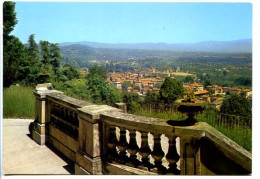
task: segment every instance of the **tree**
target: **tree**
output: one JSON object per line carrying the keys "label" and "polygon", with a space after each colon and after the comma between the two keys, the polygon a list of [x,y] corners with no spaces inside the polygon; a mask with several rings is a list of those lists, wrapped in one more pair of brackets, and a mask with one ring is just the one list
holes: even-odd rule
{"label": "tree", "polygon": [[[17,37],[11,36],[10,36],[4,47],[3,59],[3,67],[4,65],[3,72],[3,83],[4,87],[8,87],[19,79],[19,71],[21,71],[23,67],[22,65],[21,67],[21,62],[24,62],[26,58],[26,55],[24,46]],[[29,69],[24,69],[27,70]]]}
{"label": "tree", "polygon": [[49,48],[50,58],[50,64],[52,65],[52,69],[53,69],[55,75],[57,75],[57,72],[60,67],[61,57],[60,50],[58,46],[59,45],[55,43],[51,43]]}
{"label": "tree", "polygon": [[49,48],[50,43],[47,41],[40,41],[41,51],[42,59],[41,63],[42,61],[44,73],[48,73],[49,69],[50,61],[50,46]]}
{"label": "tree", "polygon": [[203,84],[204,88],[205,88],[210,85],[211,85],[211,81],[208,79],[207,78],[204,82],[204,86]]}
{"label": "tree", "polygon": [[5,45],[9,37],[10,37],[9,34],[13,31],[14,27],[17,23],[15,8],[15,4],[16,3],[7,1],[3,3],[3,29],[4,45]]}
{"label": "tree", "polygon": [[125,93],[126,92],[128,87],[132,86],[132,84],[130,82],[126,81],[125,80],[122,84],[122,89]]}
{"label": "tree", "polygon": [[127,109],[127,111],[135,112],[134,111],[141,108],[142,101],[141,100],[139,95],[135,93],[133,93],[127,92],[123,94],[123,102],[126,103]]}
{"label": "tree", "polygon": [[19,60],[22,55],[21,56],[21,51],[23,51],[23,45],[19,40],[18,38],[9,35],[14,28],[14,27],[17,23],[16,15],[15,10],[15,3],[13,2],[7,2],[7,1],[3,3],[3,86],[5,87],[9,87],[16,79],[18,75],[18,71],[17,67],[19,63]]}
{"label": "tree", "polygon": [[240,116],[247,117],[251,117],[252,115],[252,105],[250,101],[243,96],[237,94],[233,94],[225,98],[221,106],[221,109],[220,109],[222,113],[230,114]]}
{"label": "tree", "polygon": [[160,99],[164,104],[166,108],[172,107],[175,100],[179,98],[182,98],[184,93],[184,89],[180,81],[178,81],[175,79],[168,77],[166,77],[161,87],[159,93],[160,95]]}
{"label": "tree", "polygon": [[190,83],[194,82],[194,78],[190,75],[187,75],[184,80],[185,83]]}
{"label": "tree", "polygon": [[149,108],[150,112],[152,109],[156,109],[158,106],[159,101],[159,97],[160,97],[158,93],[153,93],[149,91],[148,92],[144,100],[144,105]]}
{"label": "tree", "polygon": [[28,58],[27,59],[21,66],[23,66],[24,70],[23,71],[25,70],[25,72],[20,71],[21,80],[25,81],[25,83],[29,85],[33,84],[34,86],[37,82],[38,84],[38,74],[40,70],[40,65],[41,65],[39,57],[39,51],[37,43],[36,44],[34,37],[36,36],[33,34],[31,35],[30,35],[28,39],[28,43],[29,45],[27,49],[26,48]]}
{"label": "tree", "polygon": [[78,72],[76,68],[69,64],[65,64],[62,69],[63,76],[64,74],[67,78],[67,80],[69,80],[76,79],[80,77],[80,73]]}
{"label": "tree", "polygon": [[239,86],[252,86],[252,79],[248,77],[240,77],[235,79],[235,84]]}
{"label": "tree", "polygon": [[96,77],[100,78],[104,80],[108,79],[107,78],[107,73],[106,69],[103,68],[98,66],[93,66],[89,68],[89,74],[87,75],[87,79],[90,79]]}
{"label": "tree", "polygon": [[115,104],[116,103],[121,101],[120,94],[120,92],[116,88],[105,82],[102,78],[95,76],[92,78],[88,79],[87,84],[90,95],[91,93],[91,98],[94,103],[106,104],[109,105],[114,106]]}

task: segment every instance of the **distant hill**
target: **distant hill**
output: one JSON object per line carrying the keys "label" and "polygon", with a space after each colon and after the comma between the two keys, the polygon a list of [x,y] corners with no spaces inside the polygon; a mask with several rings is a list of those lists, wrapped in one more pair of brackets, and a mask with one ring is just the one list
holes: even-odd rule
{"label": "distant hill", "polygon": [[153,50],[162,50],[166,51],[183,52],[220,52],[227,53],[225,52],[236,53],[251,53],[252,51],[252,39],[241,39],[243,40],[225,41],[207,41],[198,43],[182,44],[178,44],[156,43],[123,43],[113,44],[109,43],[87,42],[69,42],[61,43],[59,44],[61,48],[63,48],[67,46],[76,45],[86,46],[90,48],[114,49],[126,49]]}

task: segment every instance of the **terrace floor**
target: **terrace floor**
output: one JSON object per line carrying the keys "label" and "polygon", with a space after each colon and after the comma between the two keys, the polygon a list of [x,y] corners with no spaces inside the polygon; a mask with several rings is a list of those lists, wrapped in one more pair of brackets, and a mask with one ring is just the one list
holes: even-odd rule
{"label": "terrace floor", "polygon": [[28,130],[29,124],[34,120],[24,119],[2,119],[2,128],[3,132],[2,141],[2,171],[4,175],[10,175],[33,174],[46,174],[50,175],[57,174],[61,175],[68,174],[73,174],[74,170],[74,165],[60,154],[59,152],[50,146],[46,145],[41,146],[36,143],[31,137]]}

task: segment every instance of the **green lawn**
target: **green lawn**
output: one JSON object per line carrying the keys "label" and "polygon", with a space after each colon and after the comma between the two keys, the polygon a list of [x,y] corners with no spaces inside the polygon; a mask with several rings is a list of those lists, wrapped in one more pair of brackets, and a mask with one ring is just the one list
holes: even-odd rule
{"label": "green lawn", "polygon": [[35,100],[33,94],[34,88],[30,87],[20,86],[10,86],[10,87],[3,90],[3,117],[6,118],[29,118],[33,119],[34,117]]}

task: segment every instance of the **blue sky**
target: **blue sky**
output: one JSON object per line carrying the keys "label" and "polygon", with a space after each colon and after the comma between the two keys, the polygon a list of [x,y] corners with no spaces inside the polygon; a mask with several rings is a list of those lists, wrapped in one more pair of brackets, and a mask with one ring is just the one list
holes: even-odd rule
{"label": "blue sky", "polygon": [[124,3],[84,2],[16,2],[16,9],[18,22],[12,34],[18,37],[23,43],[27,42],[28,38],[30,34],[35,34],[36,41],[42,40],[46,40],[53,43],[87,41],[95,42],[116,43],[138,43],[151,42],[156,43],[160,42],[169,43],[194,43],[204,41],[223,41],[252,38],[252,5],[249,3],[178,3],[174,2],[158,3],[143,3],[139,2],[135,3]]}

